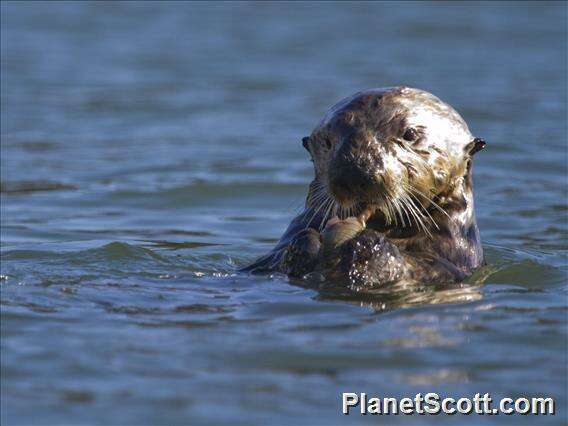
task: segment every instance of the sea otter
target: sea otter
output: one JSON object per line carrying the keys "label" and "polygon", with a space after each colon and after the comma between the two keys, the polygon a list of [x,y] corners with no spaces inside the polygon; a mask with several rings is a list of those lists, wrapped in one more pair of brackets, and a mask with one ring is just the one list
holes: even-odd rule
{"label": "sea otter", "polygon": [[241,270],[254,273],[279,272],[298,278],[318,272],[328,279],[338,281],[353,289],[381,286],[396,282],[461,282],[483,263],[483,252],[475,217],[472,181],[472,156],[486,146],[485,141],[472,136],[465,121],[452,107],[426,91],[407,87],[395,87],[361,91],[332,105],[310,136],[302,139],[303,146],[310,153],[316,174],[310,185],[303,212],[295,217],[273,251]]}

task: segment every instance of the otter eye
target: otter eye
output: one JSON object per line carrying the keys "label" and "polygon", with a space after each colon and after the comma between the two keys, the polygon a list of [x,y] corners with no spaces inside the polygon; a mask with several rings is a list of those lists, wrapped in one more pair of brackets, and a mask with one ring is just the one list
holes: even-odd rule
{"label": "otter eye", "polygon": [[326,138],[324,141],[325,146],[328,150],[331,149],[332,145],[332,142],[328,139]]}
{"label": "otter eye", "polygon": [[408,128],[405,132],[403,136],[403,139],[407,141],[416,141],[417,137],[418,139],[418,134],[416,130],[412,128]]}
{"label": "otter eye", "polygon": [[308,151],[309,151],[309,137],[303,137],[302,140],[302,144],[304,148]]}

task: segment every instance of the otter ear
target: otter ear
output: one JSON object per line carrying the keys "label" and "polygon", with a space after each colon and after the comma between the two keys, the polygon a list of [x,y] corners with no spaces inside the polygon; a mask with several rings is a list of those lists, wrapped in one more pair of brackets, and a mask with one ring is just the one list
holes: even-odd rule
{"label": "otter ear", "polygon": [[465,148],[465,151],[471,156],[472,156],[479,151],[480,151],[486,147],[486,141],[480,138],[474,138],[472,142],[468,143]]}
{"label": "otter ear", "polygon": [[309,152],[309,142],[310,138],[308,137],[303,137],[302,140],[302,144],[305,149]]}

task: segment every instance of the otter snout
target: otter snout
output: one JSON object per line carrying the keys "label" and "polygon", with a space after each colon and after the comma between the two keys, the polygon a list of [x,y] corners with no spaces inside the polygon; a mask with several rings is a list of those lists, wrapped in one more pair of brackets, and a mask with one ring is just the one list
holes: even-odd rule
{"label": "otter snout", "polygon": [[382,160],[378,154],[376,145],[360,135],[354,135],[345,139],[334,154],[329,169],[329,183],[331,191],[337,200],[341,203],[349,203],[353,201],[366,200],[372,198],[378,191],[381,185]]}

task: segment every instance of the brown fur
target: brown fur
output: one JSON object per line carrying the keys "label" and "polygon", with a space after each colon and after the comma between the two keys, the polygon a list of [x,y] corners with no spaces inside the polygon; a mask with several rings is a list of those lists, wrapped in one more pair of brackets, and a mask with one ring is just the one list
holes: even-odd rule
{"label": "brown fur", "polygon": [[[315,176],[306,199],[306,208],[292,223],[274,250],[244,270],[254,272],[280,271],[297,277],[317,271],[332,279],[338,279],[351,287],[359,288],[403,281],[438,282],[461,281],[483,262],[483,254],[475,219],[471,173],[472,154],[485,147],[485,142],[472,137],[466,124],[455,110],[427,92],[403,87],[388,89],[375,89],[358,93],[335,104],[304,143],[313,158]],[[364,211],[374,212],[349,241],[343,243],[334,251],[335,261],[330,261],[328,239],[320,235],[329,219],[336,217],[334,226],[353,226],[353,221],[340,222],[351,215],[357,216]],[[327,252],[325,263],[320,252]]]}

